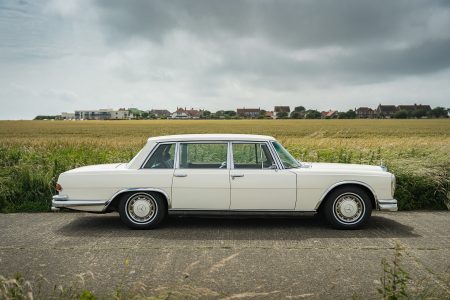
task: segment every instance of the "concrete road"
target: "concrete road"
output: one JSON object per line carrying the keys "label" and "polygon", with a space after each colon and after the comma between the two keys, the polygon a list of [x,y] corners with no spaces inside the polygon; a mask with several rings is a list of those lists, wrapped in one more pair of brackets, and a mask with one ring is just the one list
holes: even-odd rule
{"label": "concrete road", "polygon": [[117,214],[100,215],[60,212],[60,213],[14,214],[0,215],[0,275],[9,276],[19,272],[29,279],[36,280],[41,274],[52,284],[68,286],[79,282],[80,274],[85,274],[84,286],[99,294],[111,295],[116,287],[135,290],[144,289],[146,294],[176,298],[273,299],[348,299],[355,295],[364,298],[380,298],[376,290],[382,273],[381,258],[392,259],[397,242],[403,249],[401,264],[414,280],[410,285],[412,292],[419,293],[424,289],[438,294],[443,298],[450,298],[450,212],[418,212],[374,213],[369,225],[364,230],[350,231],[331,230],[316,217],[278,218],[218,218],[170,217],[160,229],[148,231],[133,231],[124,227]]}

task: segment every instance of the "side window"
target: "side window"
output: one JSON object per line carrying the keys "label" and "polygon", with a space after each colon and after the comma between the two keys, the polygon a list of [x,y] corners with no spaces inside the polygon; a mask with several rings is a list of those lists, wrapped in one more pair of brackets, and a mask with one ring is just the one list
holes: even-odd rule
{"label": "side window", "polygon": [[145,169],[172,169],[174,166],[175,148],[175,144],[162,144],[158,146],[158,147],[144,166]]}
{"label": "side window", "polygon": [[235,169],[264,169],[271,168],[274,164],[268,148],[266,144],[250,143],[234,143],[233,146],[233,160]]}
{"label": "side window", "polygon": [[226,169],[227,167],[227,143],[180,143],[180,168],[210,168],[217,169],[221,168]]}

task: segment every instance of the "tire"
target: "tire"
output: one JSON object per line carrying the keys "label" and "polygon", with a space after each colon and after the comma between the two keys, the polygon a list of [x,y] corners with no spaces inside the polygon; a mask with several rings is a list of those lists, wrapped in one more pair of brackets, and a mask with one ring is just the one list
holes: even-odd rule
{"label": "tire", "polygon": [[322,212],[327,222],[333,227],[337,229],[358,229],[365,225],[370,217],[372,212],[372,204],[371,199],[365,190],[355,186],[346,186],[335,189],[326,198]]}
{"label": "tire", "polygon": [[164,219],[167,213],[167,207],[165,199],[160,194],[145,192],[134,192],[136,193],[122,195],[119,205],[119,214],[122,221],[125,224],[129,227],[135,229],[152,229],[157,227]]}

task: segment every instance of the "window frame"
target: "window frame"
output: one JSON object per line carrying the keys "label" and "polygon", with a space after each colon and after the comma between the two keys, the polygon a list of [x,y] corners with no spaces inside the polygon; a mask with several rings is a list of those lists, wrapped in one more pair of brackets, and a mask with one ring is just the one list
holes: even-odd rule
{"label": "window frame", "polygon": [[[244,169],[234,169],[233,153],[232,148],[233,143],[248,143],[266,144],[272,157],[273,161],[278,168],[272,170],[280,170],[285,169],[272,143],[272,140],[269,141],[265,140],[261,141],[239,140],[192,140],[190,141],[171,141],[159,142],[153,147],[140,167],[139,170],[173,170],[180,169],[180,154],[181,143],[196,143],[207,144],[214,143],[227,144],[227,167],[219,170],[246,170]],[[147,162],[155,152],[159,146],[163,145],[166,144],[175,144],[175,150],[174,167],[171,169],[152,169],[144,168]],[[214,170],[209,168],[202,169],[201,167],[196,170]],[[195,170],[193,169],[187,169],[183,168],[183,170]],[[258,169],[251,169],[254,170],[260,170]],[[267,169],[260,169],[263,170],[269,170]]]}
{"label": "window frame", "polygon": [[[230,165],[231,169],[236,170],[241,170],[239,171],[246,170],[276,170],[281,169],[277,159],[274,155],[273,149],[270,147],[270,143],[266,141],[247,141],[243,140],[241,141],[230,141],[229,143],[230,161]],[[233,144],[259,144],[260,146],[264,144],[266,145],[272,160],[276,167],[275,169],[267,168],[256,168],[255,169],[235,168],[234,163]]]}
{"label": "window frame", "polygon": [[[230,170],[230,156],[229,143],[228,141],[212,140],[211,141],[207,140],[196,140],[194,141],[180,141],[175,144],[177,144],[176,151],[176,159],[174,163],[174,165],[175,169],[184,170]],[[180,167],[181,157],[181,144],[222,144],[226,145],[227,153],[226,158],[227,158],[226,162],[227,164],[226,168],[182,168]]]}
{"label": "window frame", "polygon": [[[141,165],[139,169],[140,170],[174,170],[176,167],[177,154],[177,150],[178,146],[176,142],[160,142],[155,145],[147,156],[143,163]],[[174,158],[174,164],[173,168],[145,168],[145,166],[152,156],[154,155],[158,148],[164,145],[168,145],[166,144],[171,144],[175,145]]]}

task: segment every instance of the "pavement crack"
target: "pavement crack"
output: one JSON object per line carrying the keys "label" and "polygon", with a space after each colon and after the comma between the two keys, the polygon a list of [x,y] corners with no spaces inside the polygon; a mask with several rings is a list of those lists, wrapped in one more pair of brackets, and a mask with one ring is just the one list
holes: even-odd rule
{"label": "pavement crack", "polygon": [[226,264],[240,254],[238,253],[240,252],[236,253],[224,258],[215,264],[209,269],[209,273],[218,271],[219,269],[224,267]]}

